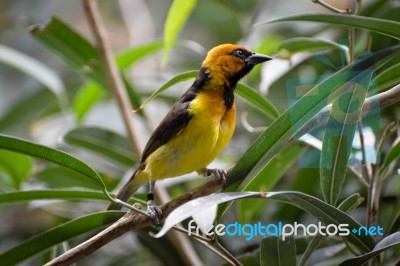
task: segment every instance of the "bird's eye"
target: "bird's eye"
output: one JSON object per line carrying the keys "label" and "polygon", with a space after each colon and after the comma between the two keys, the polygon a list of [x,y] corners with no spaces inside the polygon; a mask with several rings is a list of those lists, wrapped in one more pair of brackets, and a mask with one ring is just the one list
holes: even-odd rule
{"label": "bird's eye", "polygon": [[239,50],[235,50],[233,54],[238,57],[240,58],[244,58],[245,56],[243,50],[237,49]]}
{"label": "bird's eye", "polygon": [[242,56],[244,54],[242,50],[236,50],[236,52],[235,53],[240,56]]}

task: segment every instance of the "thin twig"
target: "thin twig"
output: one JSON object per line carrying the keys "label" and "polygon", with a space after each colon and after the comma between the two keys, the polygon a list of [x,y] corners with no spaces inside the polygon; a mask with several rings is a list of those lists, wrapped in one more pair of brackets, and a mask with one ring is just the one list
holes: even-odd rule
{"label": "thin twig", "polygon": [[[237,259],[218,243],[210,239],[200,235],[193,233],[189,234],[196,240],[203,245],[232,265],[241,265],[241,264]],[[186,235],[188,235],[188,231],[182,227],[174,226],[173,229],[182,233],[186,233]]]}
{"label": "thin twig", "polygon": [[98,6],[96,0],[83,0],[84,7],[89,23],[94,34],[102,56],[108,80],[111,88],[117,101],[118,105],[120,111],[127,130],[129,140],[130,140],[139,158],[142,151],[141,145],[138,137],[135,131],[131,114],[132,107],[128,99],[129,99],[122,80],[115,63],[114,56],[112,52],[111,45],[108,40],[105,27],[101,18]]}
{"label": "thin twig", "polygon": [[332,12],[343,14],[347,14],[351,13],[351,11],[350,9],[342,10],[335,7],[324,2],[325,1],[317,0],[310,0],[314,3],[319,4],[324,7],[331,11],[334,11]]}

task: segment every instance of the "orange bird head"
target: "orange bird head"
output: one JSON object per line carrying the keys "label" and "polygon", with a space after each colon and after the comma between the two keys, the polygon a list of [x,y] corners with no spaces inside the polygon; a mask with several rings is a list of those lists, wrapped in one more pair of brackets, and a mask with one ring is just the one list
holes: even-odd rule
{"label": "orange bird head", "polygon": [[213,48],[208,52],[207,56],[202,65],[205,69],[214,84],[225,84],[229,86],[235,86],[238,81],[248,73],[255,65],[272,59],[271,57],[264,55],[254,53],[239,45],[233,44],[223,44]]}

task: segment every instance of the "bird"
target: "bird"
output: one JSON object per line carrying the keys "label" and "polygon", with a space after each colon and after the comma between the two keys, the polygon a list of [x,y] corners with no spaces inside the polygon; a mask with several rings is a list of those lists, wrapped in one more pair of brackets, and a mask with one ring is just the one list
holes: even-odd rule
{"label": "bird", "polygon": [[[184,175],[195,171],[199,174],[205,176],[213,175],[222,182],[226,181],[227,172],[223,169],[211,169],[207,167],[222,151],[228,144],[234,132],[236,121],[236,109],[234,97],[234,91],[238,81],[251,71],[255,65],[271,60],[272,57],[252,52],[241,45],[233,44],[221,44],[209,50],[205,59],[201,65],[199,72],[193,83],[172,107],[150,137],[144,149],[139,165],[128,182],[119,191],[116,196],[118,199],[126,202],[137,189],[143,185],[149,183],[149,191],[147,195],[147,211],[154,224],[159,224],[162,213],[158,206],[154,203],[154,188],[156,180]],[[120,205],[112,203],[107,210],[120,209]]]}

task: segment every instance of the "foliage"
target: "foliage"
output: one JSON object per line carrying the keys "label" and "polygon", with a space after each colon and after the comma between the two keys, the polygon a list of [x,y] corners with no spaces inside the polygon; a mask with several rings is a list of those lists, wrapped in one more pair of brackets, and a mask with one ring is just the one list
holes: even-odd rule
{"label": "foliage", "polygon": [[[356,14],[335,14],[331,12],[290,16],[283,14],[278,19],[259,22],[258,18],[248,26],[244,26],[257,12],[263,1],[186,1],[174,0],[172,5],[156,11],[165,14],[163,41],[157,40],[129,47],[116,54],[116,61],[125,84],[132,106],[136,109],[135,120],[145,139],[166,108],[177,98],[174,89],[193,80],[197,73],[201,58],[195,53],[220,42],[241,42],[254,51],[272,54],[276,58],[238,84],[236,93],[239,110],[250,114],[239,123],[236,135],[219,163],[233,167],[223,192],[198,199],[177,208],[167,219],[158,236],[165,234],[171,227],[193,216],[213,225],[215,216],[205,216],[205,208],[218,205],[215,223],[267,224],[348,224],[350,229],[375,226],[383,227],[384,236],[351,233],[341,238],[321,235],[291,236],[285,240],[278,236],[256,237],[250,242],[243,236],[214,236],[213,240],[230,250],[237,261],[247,265],[360,265],[367,262],[377,265],[394,264],[399,257],[400,203],[398,104],[382,109],[374,103],[363,113],[363,100],[399,84],[399,17],[392,14],[400,9],[387,1],[357,1]],[[36,91],[27,95],[20,93],[17,100],[8,105],[0,117],[0,194],[1,222],[6,224],[0,238],[0,261],[7,266],[30,261],[31,265],[44,264],[67,249],[81,242],[96,230],[103,228],[122,216],[124,212],[105,212],[112,191],[130,174],[138,159],[123,131],[123,125],[108,108],[115,106],[98,49],[73,25],[54,15],[45,26],[32,26],[30,33],[35,41],[59,57],[67,70],[60,71],[45,60],[4,45],[0,45],[0,62],[7,71],[17,71],[35,81]],[[114,256],[99,251],[103,265],[125,265],[121,261],[151,265],[157,264],[177,265],[184,260],[170,238],[154,239],[139,230],[137,234],[140,244],[116,251],[110,246]],[[210,251],[195,244],[195,250],[206,265],[215,265],[224,263]],[[198,184],[198,179],[182,183],[165,183],[172,195],[179,195]],[[332,103],[327,120],[310,129],[306,124]],[[301,21],[312,22],[314,27],[304,31],[295,25]],[[305,127],[308,132],[301,139],[292,139]],[[14,225],[11,221],[13,216],[25,217]],[[135,70],[150,67],[145,76]],[[168,251],[158,254],[160,242]],[[89,264],[97,260],[90,255],[85,260]],[[133,251],[136,256],[128,259],[124,254]],[[153,70],[149,61],[157,60],[157,67]],[[132,201],[140,201],[144,197],[139,193]],[[159,255],[159,260],[149,257],[149,253]],[[219,17],[230,25],[217,22]],[[199,37],[192,33],[197,27]],[[212,36],[205,39],[204,32]],[[250,38],[251,31],[258,33]],[[166,75],[149,75],[162,72]]]}

